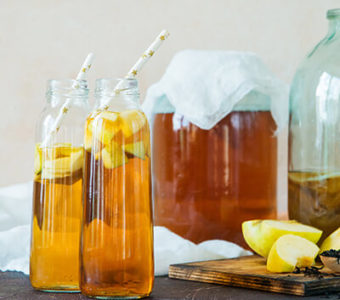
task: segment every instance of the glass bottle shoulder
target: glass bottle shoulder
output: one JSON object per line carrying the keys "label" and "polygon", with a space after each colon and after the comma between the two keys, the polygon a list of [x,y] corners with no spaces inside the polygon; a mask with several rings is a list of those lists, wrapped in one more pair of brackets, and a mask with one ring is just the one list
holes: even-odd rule
{"label": "glass bottle shoulder", "polygon": [[293,85],[295,81],[303,79],[307,80],[313,77],[320,77],[321,74],[326,73],[330,74],[332,76],[340,77],[340,50],[340,42],[339,33],[328,33],[312,50],[302,62],[299,66],[293,80]]}
{"label": "glass bottle shoulder", "polygon": [[[84,124],[89,113],[90,109],[88,102],[84,102],[76,105],[71,105],[67,113],[61,122],[59,131],[56,137],[57,142],[63,142],[68,139],[80,141],[76,143],[80,143],[83,139],[82,133],[83,135]],[[37,118],[35,134],[37,142],[41,142],[45,137],[48,132],[52,129],[62,106],[62,103],[55,105],[51,105],[51,103],[47,103],[43,110]]]}
{"label": "glass bottle shoulder", "polygon": [[298,69],[292,81],[290,93],[290,107],[291,111],[300,106],[311,105],[310,103],[322,98],[324,102],[331,97],[336,98],[340,95],[340,89],[338,88],[340,84],[340,38],[337,36],[328,34],[310,53],[304,60]]}

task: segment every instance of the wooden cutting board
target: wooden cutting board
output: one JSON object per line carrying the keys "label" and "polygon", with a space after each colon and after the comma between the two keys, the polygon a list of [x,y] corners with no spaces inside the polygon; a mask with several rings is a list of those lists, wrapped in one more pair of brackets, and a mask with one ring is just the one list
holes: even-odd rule
{"label": "wooden cutting board", "polygon": [[171,278],[220,284],[237,287],[242,287],[280,293],[291,294],[305,296],[337,291],[340,291],[340,274],[334,275],[331,270],[325,268],[321,270],[323,278],[303,274],[285,273],[281,274],[271,273],[266,270],[265,260],[261,256],[254,255],[239,258],[207,261],[172,265],[169,268],[169,277]]}

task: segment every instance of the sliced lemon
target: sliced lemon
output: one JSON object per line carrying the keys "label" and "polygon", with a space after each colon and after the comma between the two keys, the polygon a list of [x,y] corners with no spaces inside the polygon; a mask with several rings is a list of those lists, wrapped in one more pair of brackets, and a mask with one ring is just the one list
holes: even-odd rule
{"label": "sliced lemon", "polygon": [[258,254],[266,258],[267,257],[272,246],[277,239],[282,236],[288,234],[293,234],[307,239],[316,244],[322,235],[322,231],[316,228],[299,223],[293,220],[291,221],[263,220],[252,220],[248,221],[242,223],[242,230],[244,238],[250,248]]}
{"label": "sliced lemon", "polygon": [[88,120],[86,125],[85,127],[85,131],[84,144],[85,150],[89,151],[92,147],[93,139],[93,120]]}
{"label": "sliced lemon", "polygon": [[327,251],[331,249],[338,250],[340,250],[340,228],[339,228],[336,230],[325,239],[322,244],[320,248],[320,253]]}
{"label": "sliced lemon", "polygon": [[308,267],[312,266],[317,255],[318,255],[319,249],[314,243],[304,238],[298,236],[296,235],[288,234],[284,235],[277,239],[270,250],[267,262],[267,270],[271,272],[275,272],[279,273],[286,272],[293,272],[296,267]]}
{"label": "sliced lemon", "polygon": [[136,110],[127,110],[129,111],[124,111],[120,113],[121,123],[121,128],[123,132],[125,138],[127,138],[138,132],[144,126],[146,122],[146,118],[144,114],[140,111]]}
{"label": "sliced lemon", "polygon": [[117,113],[113,112],[103,111],[97,115],[96,120],[92,126],[92,132],[98,141],[100,141],[104,146],[105,147],[109,146],[110,143],[116,133],[120,130],[120,126],[119,117]]}
{"label": "sliced lemon", "polygon": [[50,179],[63,177],[70,176],[71,173],[80,170],[83,166],[83,149],[78,147],[74,148],[70,148],[71,152],[69,156],[53,159],[46,159],[42,166],[42,179]]}
{"label": "sliced lemon", "polygon": [[135,156],[140,158],[143,159],[145,158],[145,150],[144,143],[142,141],[138,142],[124,145],[122,147],[124,151]]}
{"label": "sliced lemon", "polygon": [[84,161],[83,158],[83,149],[79,150],[72,152],[70,157],[71,159],[71,172],[74,172],[79,170],[83,168]]}
{"label": "sliced lemon", "polygon": [[105,168],[110,169],[121,166],[126,163],[127,163],[128,159],[125,154],[123,150],[119,144],[115,142],[113,142],[109,145],[102,149],[101,153],[101,157]]}
{"label": "sliced lemon", "polygon": [[34,164],[34,172],[36,175],[40,173],[42,168],[42,151],[40,147],[40,143],[39,143],[35,145],[35,149]]}

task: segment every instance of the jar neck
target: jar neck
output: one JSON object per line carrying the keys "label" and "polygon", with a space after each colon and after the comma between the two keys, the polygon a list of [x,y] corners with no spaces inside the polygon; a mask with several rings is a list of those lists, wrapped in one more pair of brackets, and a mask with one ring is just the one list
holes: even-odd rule
{"label": "jar neck", "polygon": [[328,34],[333,36],[335,33],[340,31],[340,9],[335,9],[333,10],[329,10],[327,13],[327,19],[329,20],[328,33]]}
{"label": "jar neck", "polygon": [[105,106],[109,107],[114,108],[118,106],[121,107],[125,106],[132,107],[139,107],[139,96],[138,83],[136,79],[132,78],[116,79],[98,79],[96,82],[95,96],[96,100],[96,108]]}
{"label": "jar neck", "polygon": [[107,109],[111,111],[122,111],[130,109],[138,109],[140,108],[139,99],[139,94],[128,95],[124,94],[96,94],[95,110],[96,109]]}
{"label": "jar neck", "polygon": [[47,103],[53,107],[58,106],[63,104],[67,101],[69,101],[70,105],[75,105],[77,106],[89,103],[88,102],[88,97],[89,91],[87,85],[87,81],[83,80],[78,81],[71,79],[64,80],[49,80],[47,84],[47,90],[46,95]]}
{"label": "jar neck", "polygon": [[47,102],[51,107],[55,107],[63,105],[66,101],[69,101],[69,104],[72,106],[78,106],[87,105],[88,103],[88,96],[81,96],[63,95],[54,95],[50,96],[46,96]]}
{"label": "jar neck", "polygon": [[329,20],[328,33],[330,35],[334,35],[335,33],[340,31],[340,18],[334,18]]}

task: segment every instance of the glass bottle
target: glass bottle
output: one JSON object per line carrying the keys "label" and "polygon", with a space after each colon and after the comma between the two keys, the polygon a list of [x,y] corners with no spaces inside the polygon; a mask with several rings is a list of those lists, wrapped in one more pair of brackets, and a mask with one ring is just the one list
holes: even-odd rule
{"label": "glass bottle", "polygon": [[288,205],[289,217],[306,224],[314,226],[324,231],[323,238],[340,226],[340,102],[340,9],[327,11],[327,17],[329,21],[329,30],[327,34],[310,53],[298,68],[292,83],[290,95],[290,120],[289,143]]}
{"label": "glass bottle", "polygon": [[[225,239],[246,246],[242,236],[241,227],[242,222],[251,219],[269,219],[276,218],[277,210],[277,149],[276,124],[271,115],[269,99],[256,92],[252,92],[249,96],[243,99],[233,110],[210,130],[204,130],[186,120],[183,116],[173,112],[165,113],[157,113],[153,116],[152,137],[153,167],[153,193],[155,212],[155,225],[164,226],[176,233],[196,243],[212,239]],[[257,99],[260,103],[253,103],[252,99]]]}
{"label": "glass bottle", "polygon": [[101,79],[96,81],[96,96],[98,100],[98,104],[110,102],[107,110],[96,110],[87,117],[85,139],[84,216],[82,230],[81,257],[81,292],[87,296],[113,298],[139,298],[149,295],[152,288],[154,275],[153,266],[153,229],[151,193],[149,125],[146,118],[139,105],[139,93],[136,79],[124,79],[120,93],[114,93],[114,88],[119,81],[112,79]]}
{"label": "glass bottle", "polygon": [[[48,85],[47,96],[47,103],[37,124],[36,135],[37,142],[35,148],[33,202],[33,211],[31,235],[30,268],[30,280],[33,287],[40,290],[49,291],[79,291],[79,251],[82,208],[83,147],[84,123],[89,110],[88,103],[88,90],[86,81],[64,80],[49,80]],[[51,129],[62,106],[66,101],[70,101],[70,108],[62,122],[58,131],[52,138],[46,147],[41,148],[41,143]],[[76,84],[80,87],[75,89]]]}

